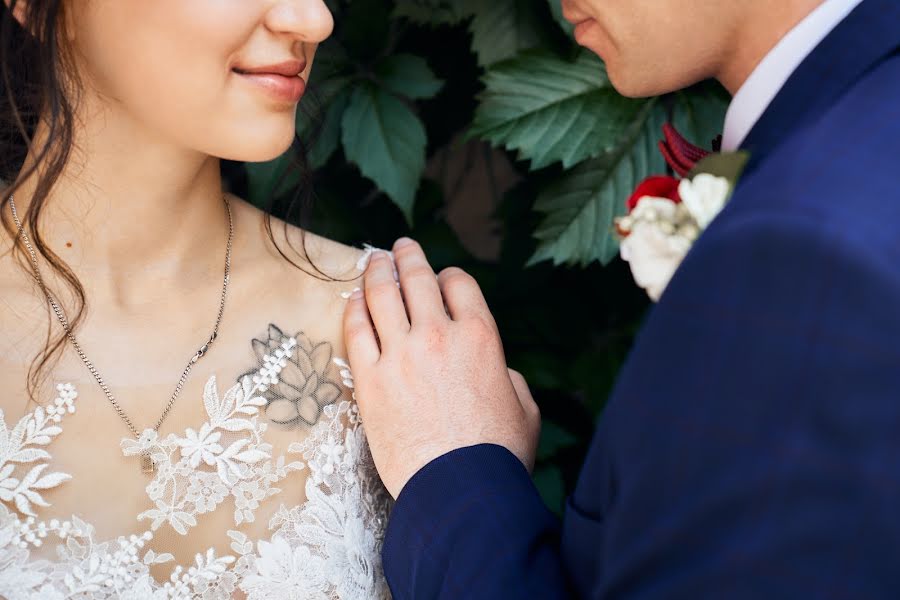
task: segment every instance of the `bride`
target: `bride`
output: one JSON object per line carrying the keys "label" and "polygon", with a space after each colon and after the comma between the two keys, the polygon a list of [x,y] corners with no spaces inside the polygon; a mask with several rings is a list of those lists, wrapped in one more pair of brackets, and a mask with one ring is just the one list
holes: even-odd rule
{"label": "bride", "polygon": [[7,598],[153,598],[376,598],[389,596],[379,559],[389,499],[374,471],[358,420],[341,334],[343,308],[373,250],[347,247],[273,220],[223,188],[219,160],[266,161],[283,153],[295,139],[295,115],[318,45],[333,30],[332,16],[321,0],[5,0],[0,5],[0,120],[0,176],[4,181],[0,246],[0,511],[0,596]]}

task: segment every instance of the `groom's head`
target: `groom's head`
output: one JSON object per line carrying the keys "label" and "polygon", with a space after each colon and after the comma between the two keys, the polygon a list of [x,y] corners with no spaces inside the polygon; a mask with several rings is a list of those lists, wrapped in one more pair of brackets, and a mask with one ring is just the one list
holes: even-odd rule
{"label": "groom's head", "polygon": [[779,39],[824,0],[562,0],[563,14],[576,28],[577,41],[600,56],[606,64],[611,82],[623,95],[636,97],[656,95],[680,89],[708,78],[717,78],[733,92]]}

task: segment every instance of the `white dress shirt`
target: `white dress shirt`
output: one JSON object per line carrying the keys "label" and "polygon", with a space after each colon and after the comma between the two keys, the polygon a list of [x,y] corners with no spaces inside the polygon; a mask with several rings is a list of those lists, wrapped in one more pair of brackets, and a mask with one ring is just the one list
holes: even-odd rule
{"label": "white dress shirt", "polygon": [[860,4],[863,0],[826,0],[792,29],[761,61],[735,95],[728,109],[724,125],[722,150],[727,152],[737,150],[791,75],[828,34]]}

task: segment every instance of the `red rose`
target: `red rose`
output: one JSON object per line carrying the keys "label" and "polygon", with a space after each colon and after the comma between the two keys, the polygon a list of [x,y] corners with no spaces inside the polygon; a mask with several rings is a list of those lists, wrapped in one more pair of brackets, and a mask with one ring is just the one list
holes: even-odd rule
{"label": "red rose", "polygon": [[681,202],[678,190],[680,181],[675,178],[667,176],[651,176],[643,181],[627,201],[627,207],[629,212],[633,211],[641,198],[649,196],[668,199],[677,204]]}

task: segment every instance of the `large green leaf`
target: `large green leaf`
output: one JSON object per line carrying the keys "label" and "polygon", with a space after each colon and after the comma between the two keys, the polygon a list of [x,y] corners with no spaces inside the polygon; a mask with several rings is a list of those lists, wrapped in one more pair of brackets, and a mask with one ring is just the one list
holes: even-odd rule
{"label": "large green leaf", "polygon": [[585,162],[563,176],[561,180],[542,192],[535,205],[535,209],[545,214],[545,218],[534,234],[541,241],[538,248],[528,265],[551,259],[554,264],[586,265],[596,260],[607,264],[618,253],[618,240],[614,230],[614,219],[624,214],[626,201],[640,180],[649,175],[664,172],[665,165],[657,146],[662,125],[665,121],[665,113],[656,99],[645,101],[640,113],[617,148],[596,159]]}
{"label": "large green leaf", "polygon": [[314,86],[309,97],[302,102],[297,112],[297,132],[308,145],[308,160],[311,167],[316,169],[324,165],[335,151],[340,141],[340,129],[342,116],[350,97],[352,79],[347,76],[323,81]]}
{"label": "large green leaf", "polygon": [[485,66],[513,57],[521,51],[539,46],[544,39],[544,33],[540,19],[541,15],[534,0],[460,0],[463,13],[474,15],[470,28],[473,37],[472,48],[476,54],[480,65]]}
{"label": "large green leaf", "polygon": [[719,84],[713,81],[708,81],[677,93],[673,121],[676,128],[691,142],[706,149],[712,149],[712,141],[721,133],[729,101],[729,96],[726,90]]}
{"label": "large green leaf", "polygon": [[538,460],[547,460],[552,459],[555,454],[561,450],[575,445],[578,441],[577,437],[557,424],[549,421],[547,421],[542,424],[538,450],[537,453]]}
{"label": "large green leaf", "polygon": [[273,199],[285,193],[300,182],[300,172],[292,167],[295,158],[293,150],[289,150],[280,156],[270,161],[262,162],[248,162],[244,164],[248,179],[248,200],[253,204],[262,208],[268,207]]}
{"label": "large green leaf", "polygon": [[351,97],[351,90],[348,86],[332,97],[322,124],[309,150],[308,160],[311,168],[316,169],[324,166],[337,149],[341,139],[341,125],[344,113]]}
{"label": "large green leaf", "polygon": [[573,25],[564,19],[562,12],[561,0],[549,0],[551,11],[554,17],[562,28],[567,34],[572,35],[574,29]]}
{"label": "large green leaf", "polygon": [[407,54],[398,54],[390,57],[380,63],[375,71],[379,80],[385,88],[399,95],[414,99],[424,99],[433,98],[443,87],[444,82],[435,76],[423,57]]}
{"label": "large green leaf", "polygon": [[401,210],[410,225],[415,196],[425,165],[426,133],[423,124],[408,106],[391,93],[367,83],[356,88],[343,115],[342,126],[342,136],[344,151],[348,160],[356,164],[365,176],[373,180],[380,190],[386,193]]}
{"label": "large green leaf", "polygon": [[644,102],[626,99],[619,95],[609,82],[603,64],[593,53],[583,51],[571,63],[544,51],[531,51],[493,67],[484,76],[485,89],[470,133],[519,153],[520,158],[532,160],[532,169],[538,169],[558,161],[566,168],[620,146],[623,137],[643,106]]}

